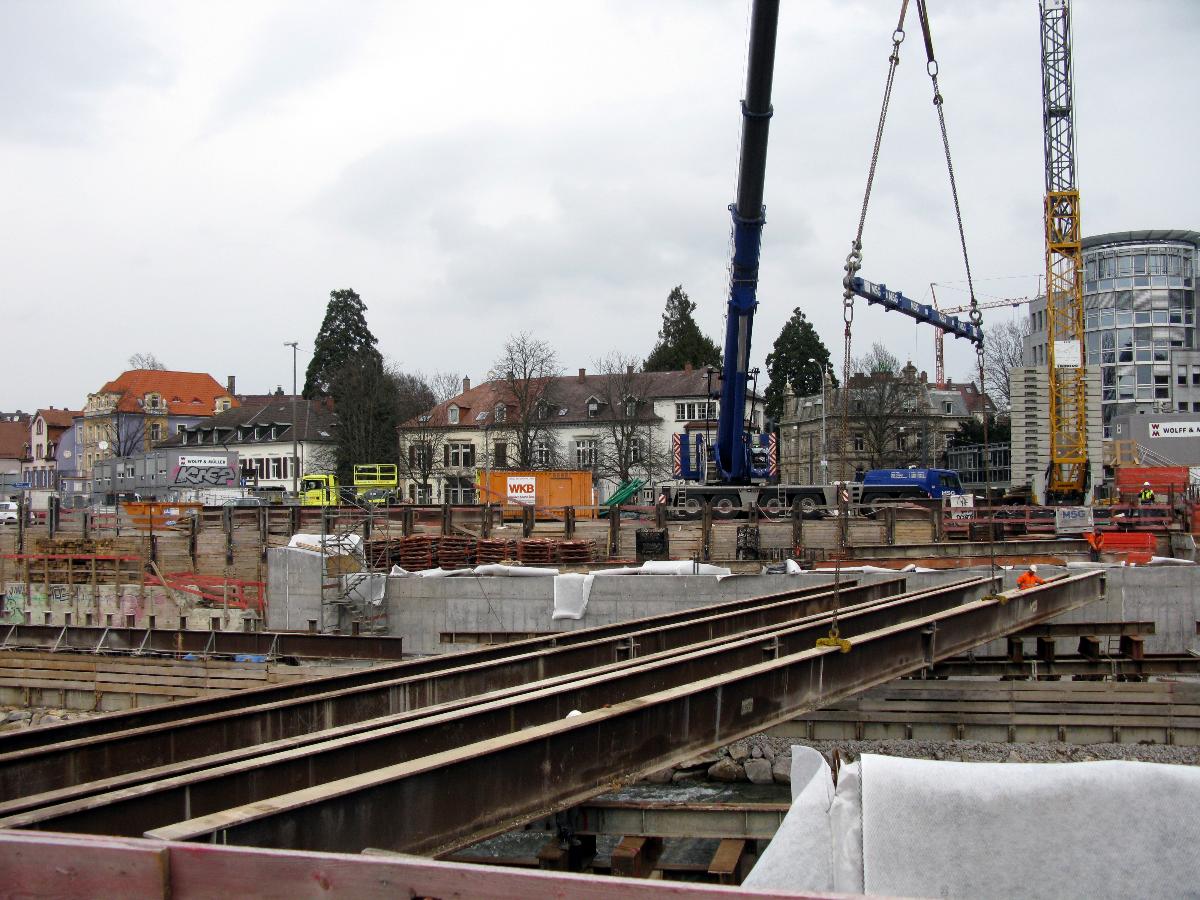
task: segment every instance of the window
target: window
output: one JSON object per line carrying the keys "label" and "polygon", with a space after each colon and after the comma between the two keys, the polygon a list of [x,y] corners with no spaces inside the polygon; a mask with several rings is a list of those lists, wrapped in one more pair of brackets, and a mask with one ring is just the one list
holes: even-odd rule
{"label": "window", "polygon": [[503,404],[497,404],[494,409],[494,419],[496,423],[506,422],[506,406]]}
{"label": "window", "polygon": [[587,412],[589,418],[595,418],[599,412],[599,401],[592,399],[587,402]]}
{"label": "window", "polygon": [[896,440],[896,449],[903,452],[906,448],[907,436],[902,433],[897,435]]}
{"label": "window", "polygon": [[444,465],[453,468],[466,468],[473,467],[475,463],[475,448],[473,443],[449,443],[444,446]]}
{"label": "window", "polygon": [[635,464],[641,462],[644,456],[643,449],[643,440],[640,438],[632,438],[629,444],[629,462]]}
{"label": "window", "polygon": [[44,421],[39,417],[36,424],[36,434],[40,435],[43,434],[44,425]]}
{"label": "window", "polygon": [[953,412],[953,401],[943,401],[943,413],[950,416]]}
{"label": "window", "polygon": [[283,478],[282,461],[282,457],[272,457],[268,459],[269,465],[269,478],[278,480]]}
{"label": "window", "polygon": [[594,468],[596,464],[597,442],[595,439],[582,439],[576,441],[576,460],[577,468],[583,469]]}
{"label": "window", "polygon": [[493,465],[498,468],[504,468],[508,466],[507,457],[507,444],[504,442],[497,442],[493,448]]}
{"label": "window", "polygon": [[863,434],[853,434],[853,450],[857,452],[861,452],[865,451],[865,439]]}
{"label": "window", "polygon": [[551,454],[548,442],[543,440],[534,441],[533,452],[533,461],[535,465],[545,466],[550,464]]}
{"label": "window", "polygon": [[1187,385],[1187,367],[1183,365],[1176,366],[1176,383],[1179,385]]}
{"label": "window", "polygon": [[451,405],[447,411],[448,424],[459,424],[460,418],[460,409],[455,405]]}
{"label": "window", "polygon": [[637,413],[637,401],[629,398],[624,405],[624,414],[626,418],[634,418]]}
{"label": "window", "polygon": [[409,444],[408,451],[409,469],[426,473],[432,469],[432,445],[427,442],[420,442]]}
{"label": "window", "polygon": [[162,424],[157,422],[151,424],[150,433],[151,442],[159,442],[162,438]]}
{"label": "window", "polygon": [[675,421],[693,421],[711,419],[715,419],[717,415],[715,402],[705,402],[678,402],[675,405],[676,412]]}

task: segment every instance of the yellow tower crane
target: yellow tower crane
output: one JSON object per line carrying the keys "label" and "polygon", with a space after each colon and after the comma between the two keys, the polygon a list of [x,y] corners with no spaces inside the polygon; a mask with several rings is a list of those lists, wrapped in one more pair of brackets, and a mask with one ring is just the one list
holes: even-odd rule
{"label": "yellow tower crane", "polygon": [[1076,178],[1069,4],[1066,0],[1040,0],[1045,178],[1045,242],[1050,444],[1050,457],[1045,498],[1048,503],[1082,503],[1088,491],[1089,467],[1087,440],[1086,378],[1083,350],[1084,324],[1080,210],[1080,198]]}

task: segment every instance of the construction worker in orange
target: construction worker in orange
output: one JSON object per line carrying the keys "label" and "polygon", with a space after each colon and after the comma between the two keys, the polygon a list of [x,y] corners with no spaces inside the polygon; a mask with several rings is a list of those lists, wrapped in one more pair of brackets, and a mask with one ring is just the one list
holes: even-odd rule
{"label": "construction worker in orange", "polygon": [[1017,585],[1020,590],[1026,590],[1042,584],[1046,583],[1045,579],[1038,576],[1036,564],[1031,564],[1026,572],[1022,573],[1017,580]]}

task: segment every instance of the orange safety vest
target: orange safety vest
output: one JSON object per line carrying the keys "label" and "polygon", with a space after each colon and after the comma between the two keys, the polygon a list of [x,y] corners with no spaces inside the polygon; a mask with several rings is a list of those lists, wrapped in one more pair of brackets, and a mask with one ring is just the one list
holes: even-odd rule
{"label": "orange safety vest", "polygon": [[1017,585],[1020,590],[1026,590],[1038,585],[1045,584],[1045,579],[1043,579],[1036,574],[1030,571],[1026,571],[1017,579]]}

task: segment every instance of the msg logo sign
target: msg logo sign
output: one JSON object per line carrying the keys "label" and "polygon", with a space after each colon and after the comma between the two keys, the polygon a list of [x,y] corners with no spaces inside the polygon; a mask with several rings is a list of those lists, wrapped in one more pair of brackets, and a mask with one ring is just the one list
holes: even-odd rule
{"label": "msg logo sign", "polygon": [[524,505],[534,505],[536,497],[536,478],[531,476],[507,476],[507,497],[509,502]]}

